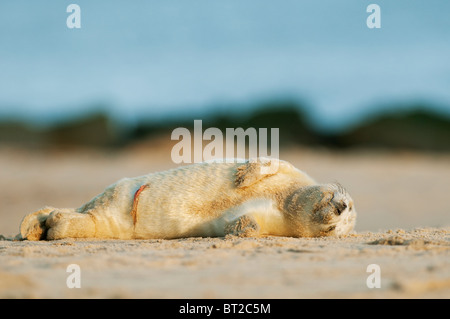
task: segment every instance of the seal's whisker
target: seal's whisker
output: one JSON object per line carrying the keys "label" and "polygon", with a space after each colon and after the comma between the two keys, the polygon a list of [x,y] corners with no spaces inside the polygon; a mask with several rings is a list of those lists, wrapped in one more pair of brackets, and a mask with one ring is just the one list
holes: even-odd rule
{"label": "seal's whisker", "polygon": [[333,185],[335,185],[337,192],[343,195],[344,195],[348,194],[347,190],[345,188],[342,184],[337,181],[335,181],[334,180]]}

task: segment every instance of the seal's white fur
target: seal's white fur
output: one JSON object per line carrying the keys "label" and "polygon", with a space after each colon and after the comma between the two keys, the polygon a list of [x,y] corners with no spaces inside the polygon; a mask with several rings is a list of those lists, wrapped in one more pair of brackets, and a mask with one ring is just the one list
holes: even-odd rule
{"label": "seal's white fur", "polygon": [[102,193],[78,209],[58,209],[47,207],[25,217],[21,225],[21,237],[28,240],[73,238],[115,238],[120,239],[175,238],[197,236],[222,236],[229,234],[244,236],[269,235],[291,236],[298,237],[303,236],[344,235],[353,229],[356,213],[353,208],[353,201],[345,190],[338,184],[319,185],[305,173],[297,169],[287,162],[279,160],[261,158],[243,163],[205,162],[133,178],[125,178],[110,186]]}

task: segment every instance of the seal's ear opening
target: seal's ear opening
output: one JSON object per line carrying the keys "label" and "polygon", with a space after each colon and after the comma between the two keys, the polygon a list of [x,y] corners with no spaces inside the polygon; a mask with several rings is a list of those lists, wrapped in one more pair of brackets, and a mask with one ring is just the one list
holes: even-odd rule
{"label": "seal's ear opening", "polygon": [[265,178],[269,176],[275,175],[278,171],[278,163],[280,162],[264,158],[260,158],[258,159],[251,159],[244,164],[238,167],[236,174],[235,184],[237,188],[242,188],[250,186]]}

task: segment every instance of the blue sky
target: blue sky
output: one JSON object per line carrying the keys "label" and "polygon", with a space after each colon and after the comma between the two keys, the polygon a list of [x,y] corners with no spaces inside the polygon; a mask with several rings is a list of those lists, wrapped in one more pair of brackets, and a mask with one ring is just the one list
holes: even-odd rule
{"label": "blue sky", "polygon": [[[306,105],[316,125],[329,129],[343,128],[376,111],[423,101],[450,115],[450,1],[331,1],[270,1],[266,0],[194,1],[41,1],[37,2],[4,0],[0,4],[0,117],[7,118],[13,117],[35,122],[49,123],[101,108],[116,118],[132,123],[144,118],[158,118],[183,115],[194,116],[232,107],[245,108],[267,100],[290,98]],[[82,29],[69,29],[66,25],[66,8],[72,2],[81,7]],[[366,6],[376,2],[381,8],[381,29],[368,29]]]}

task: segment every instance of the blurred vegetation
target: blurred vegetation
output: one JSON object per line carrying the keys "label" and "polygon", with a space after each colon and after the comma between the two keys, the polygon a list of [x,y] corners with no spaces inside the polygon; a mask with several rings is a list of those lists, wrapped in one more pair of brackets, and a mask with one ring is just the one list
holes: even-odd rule
{"label": "blurred vegetation", "polygon": [[[450,118],[431,111],[424,106],[410,107],[408,111],[381,113],[370,117],[348,130],[332,133],[324,133],[314,127],[303,108],[294,102],[276,101],[261,105],[251,112],[246,114],[240,113],[219,114],[202,118],[203,131],[209,127],[216,127],[225,132],[225,128],[268,128],[268,134],[271,128],[279,128],[280,135],[279,139],[281,148],[296,145],[303,145],[313,147],[326,147],[336,149],[363,148],[372,148],[437,151],[450,151]],[[86,147],[116,149],[137,141],[165,134],[169,135],[176,127],[185,127],[192,130],[195,118],[172,119],[164,121],[143,120],[135,126],[131,127],[115,122],[104,113],[97,113],[87,117],[70,121],[46,128],[38,128],[19,122],[0,121],[0,146],[5,145],[36,149],[41,148],[71,148]]]}
{"label": "blurred vegetation", "polygon": [[427,110],[423,108],[418,108],[410,111],[391,113],[393,114],[382,114],[363,123],[353,129],[338,135],[333,141],[334,147],[354,147],[377,148],[387,148],[416,149],[425,150],[446,151],[450,150],[450,119],[439,114]]}

